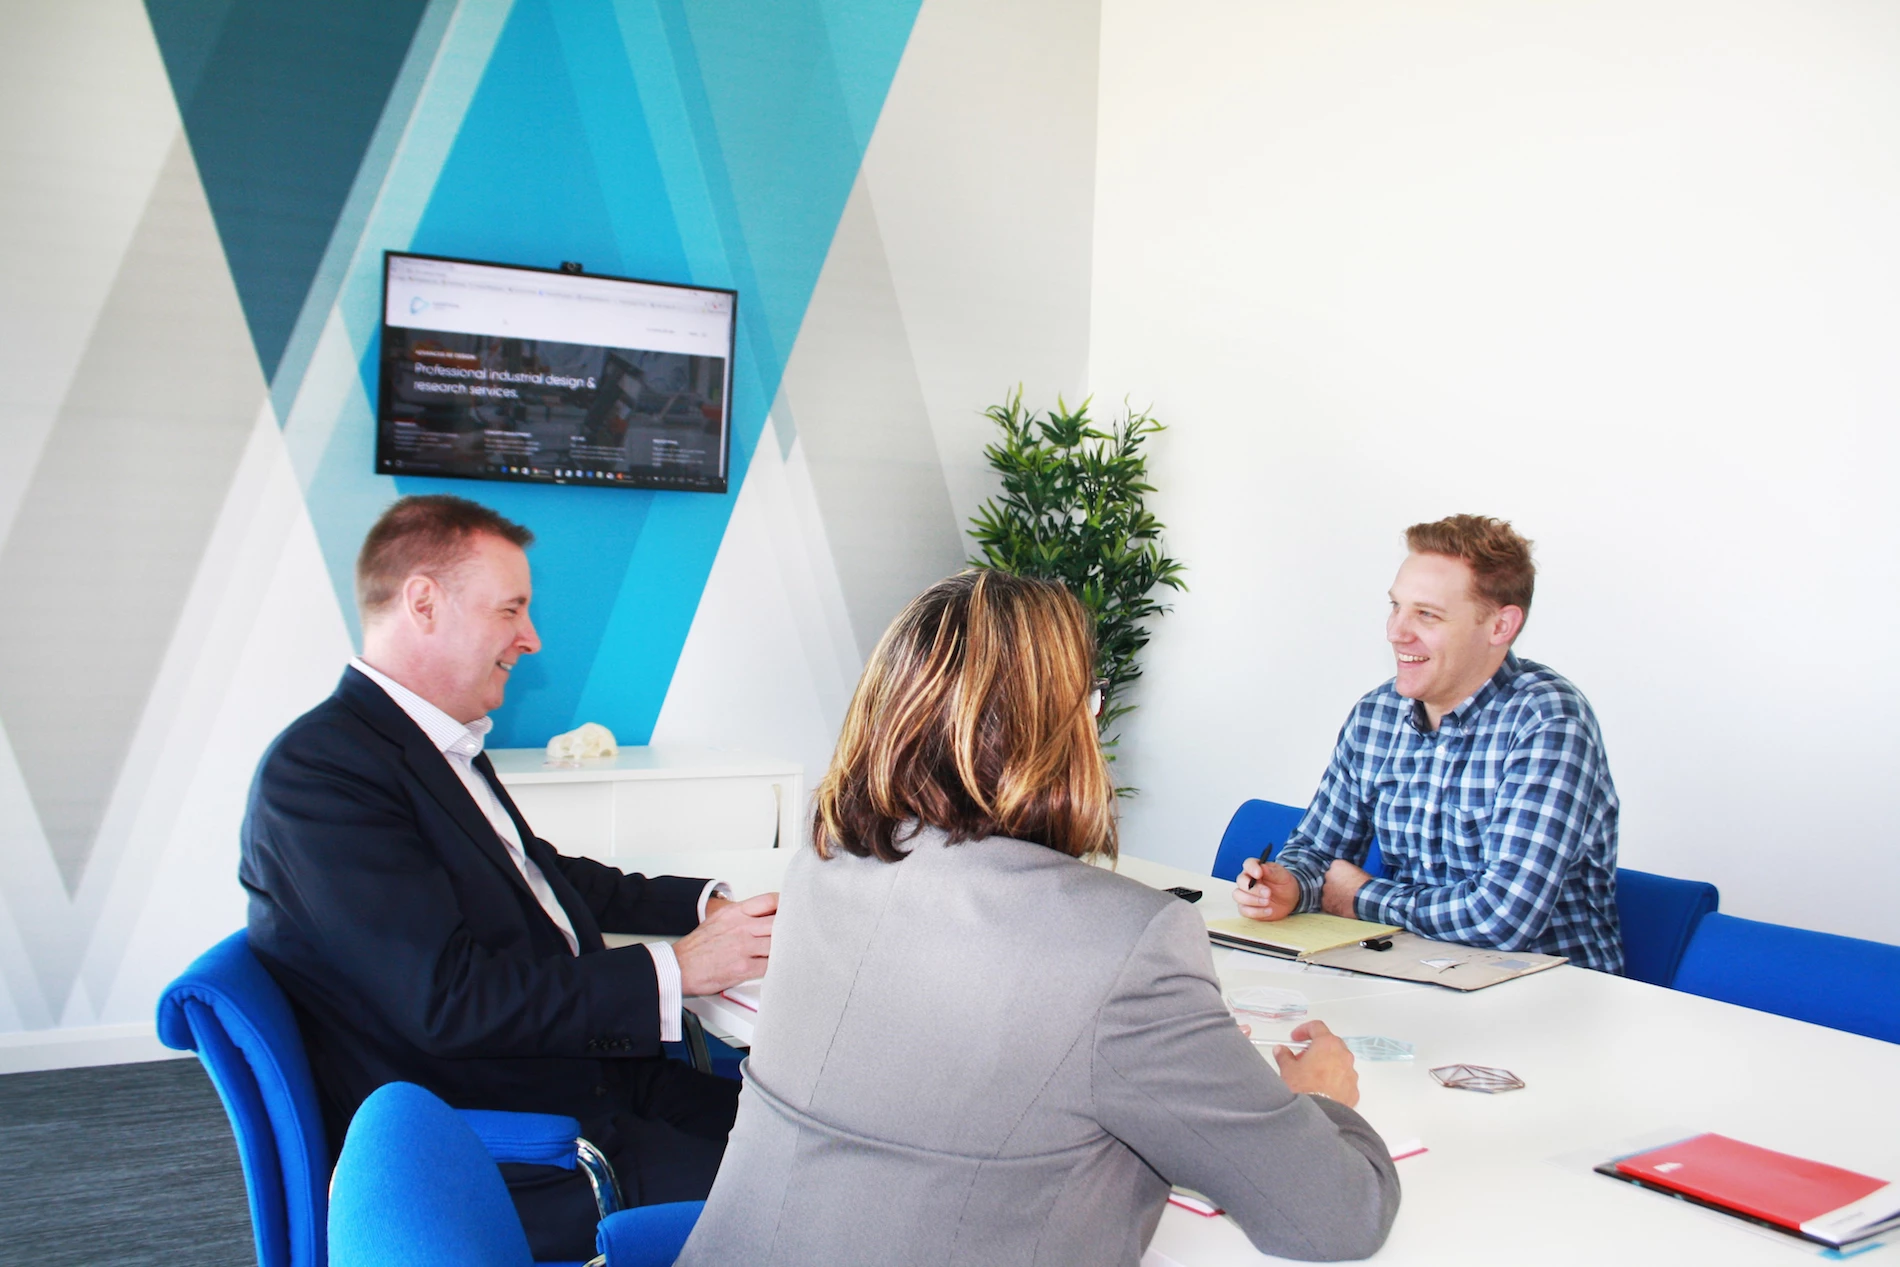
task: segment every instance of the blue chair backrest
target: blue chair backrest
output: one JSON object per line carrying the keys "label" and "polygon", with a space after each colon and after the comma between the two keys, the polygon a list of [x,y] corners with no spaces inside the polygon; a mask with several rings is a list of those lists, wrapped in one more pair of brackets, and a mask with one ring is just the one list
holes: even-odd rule
{"label": "blue chair backrest", "polygon": [[360,1106],[351,1123],[336,1168],[329,1211],[330,1267],[532,1267],[532,1255],[510,1195],[490,1154],[463,1117],[430,1092],[414,1084],[397,1082],[378,1087]]}
{"label": "blue chair backrest", "polygon": [[221,1097],[233,1129],[245,1176],[259,1267],[326,1267],[325,1191],[329,1173],[329,1156],[313,1079],[295,1018],[280,988],[251,951],[242,930],[207,951],[167,988],[158,1004],[157,1027],[160,1040],[173,1049],[196,1051]]}
{"label": "blue chair backrest", "polygon": [[1719,908],[1719,891],[1706,882],[1684,880],[1623,868],[1616,869],[1617,901],[1625,953],[1625,976],[1663,987],[1671,986],[1684,953],[1702,919]]}
{"label": "blue chair backrest", "polygon": [[1676,989],[1900,1044],[1900,947],[1714,913],[1703,918],[1678,968],[1674,984]]}
{"label": "blue chair backrest", "polygon": [[[1242,803],[1231,818],[1220,843],[1211,873],[1216,879],[1236,881],[1247,858],[1276,855],[1305,815],[1306,809],[1260,799],[1251,799]],[[1380,845],[1374,839],[1362,868],[1375,877],[1384,875]]]}
{"label": "blue chair backrest", "polygon": [[1270,850],[1276,853],[1304,816],[1305,809],[1260,799],[1250,799],[1240,805],[1228,823],[1218,848],[1211,874],[1217,879],[1232,881],[1238,879],[1245,860],[1258,857]]}

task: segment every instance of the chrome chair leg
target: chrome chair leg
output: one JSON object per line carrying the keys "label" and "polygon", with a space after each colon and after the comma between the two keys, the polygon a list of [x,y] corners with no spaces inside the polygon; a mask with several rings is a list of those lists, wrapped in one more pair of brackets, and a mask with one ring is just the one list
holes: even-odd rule
{"label": "chrome chair leg", "polygon": [[592,1190],[599,1217],[603,1219],[625,1207],[624,1197],[611,1163],[599,1149],[585,1138],[577,1138],[577,1165],[585,1174]]}

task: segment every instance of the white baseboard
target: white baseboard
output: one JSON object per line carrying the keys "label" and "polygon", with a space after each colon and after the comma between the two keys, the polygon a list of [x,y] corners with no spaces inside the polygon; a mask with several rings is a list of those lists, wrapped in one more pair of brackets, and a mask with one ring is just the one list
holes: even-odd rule
{"label": "white baseboard", "polygon": [[152,1022],[134,1022],[120,1024],[0,1033],[0,1074],[175,1059],[193,1055],[171,1050],[159,1042]]}

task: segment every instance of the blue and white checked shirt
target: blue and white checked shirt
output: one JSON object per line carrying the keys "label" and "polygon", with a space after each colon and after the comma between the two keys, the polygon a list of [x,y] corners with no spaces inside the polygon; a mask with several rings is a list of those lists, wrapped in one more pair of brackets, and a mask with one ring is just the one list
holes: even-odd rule
{"label": "blue and white checked shirt", "polygon": [[1559,674],[1513,654],[1474,695],[1442,718],[1436,731],[1426,730],[1423,709],[1386,683],[1365,696],[1349,715],[1315,799],[1278,858],[1300,881],[1302,911],[1319,909],[1324,873],[1334,857],[1362,866],[1373,838],[1379,840],[1387,876],[1368,880],[1356,897],[1357,916],[1448,942],[1565,955],[1574,963],[1614,974],[1623,971],[1623,948],[1614,892],[1619,805],[1593,712],[1581,693]]}

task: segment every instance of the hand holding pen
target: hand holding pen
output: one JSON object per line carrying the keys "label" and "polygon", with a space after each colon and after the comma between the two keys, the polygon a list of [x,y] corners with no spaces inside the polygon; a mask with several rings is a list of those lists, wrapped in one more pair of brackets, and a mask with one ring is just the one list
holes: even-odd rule
{"label": "hand holding pen", "polygon": [[1261,859],[1248,859],[1234,889],[1234,900],[1241,915],[1258,920],[1280,920],[1294,913],[1298,906],[1300,895],[1298,881],[1284,866]]}
{"label": "hand holding pen", "polygon": [[1287,1086],[1297,1093],[1320,1095],[1352,1108],[1359,1101],[1358,1083],[1354,1059],[1346,1045],[1322,1021],[1310,1020],[1295,1028],[1291,1033],[1292,1043],[1277,1046],[1273,1057]]}

